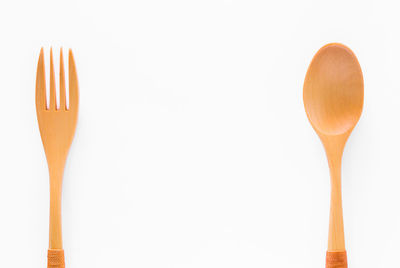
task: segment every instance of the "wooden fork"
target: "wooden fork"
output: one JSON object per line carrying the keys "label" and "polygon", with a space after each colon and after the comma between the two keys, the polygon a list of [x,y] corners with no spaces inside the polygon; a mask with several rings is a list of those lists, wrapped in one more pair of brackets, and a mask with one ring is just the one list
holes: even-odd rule
{"label": "wooden fork", "polygon": [[36,108],[37,116],[41,137],[47,160],[50,180],[50,214],[49,235],[48,268],[65,268],[64,253],[62,243],[61,201],[62,185],[64,168],[66,160],[74,135],[77,121],[78,111],[78,85],[76,69],[72,52],[73,51],[69,50],[69,108],[66,104],[66,94],[64,68],[62,49],[60,51],[60,104],[57,108],[56,99],[56,89],[52,49],[50,52],[50,98],[49,105],[46,104],[46,90],[45,75],[44,52],[42,47],[40,54],[37,68],[36,89]]}

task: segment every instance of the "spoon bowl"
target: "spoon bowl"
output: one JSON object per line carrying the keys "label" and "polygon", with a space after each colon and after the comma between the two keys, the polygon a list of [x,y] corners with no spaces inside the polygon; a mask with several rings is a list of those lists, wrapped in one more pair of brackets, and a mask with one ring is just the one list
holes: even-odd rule
{"label": "spoon bowl", "polygon": [[321,48],[314,57],[308,69],[304,84],[303,95],[305,109],[310,122],[317,131],[327,135],[336,135],[344,133],[352,129],[356,124],[360,118],[363,106],[363,78],[360,66],[353,52],[345,46],[340,44],[330,44]]}

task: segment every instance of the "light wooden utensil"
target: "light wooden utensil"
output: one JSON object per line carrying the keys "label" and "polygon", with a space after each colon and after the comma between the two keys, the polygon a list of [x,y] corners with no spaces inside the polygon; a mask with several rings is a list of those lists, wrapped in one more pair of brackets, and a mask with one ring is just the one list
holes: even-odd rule
{"label": "light wooden utensil", "polygon": [[77,75],[73,55],[71,50],[69,50],[69,108],[66,104],[66,93],[64,67],[62,49],[60,51],[60,104],[57,108],[56,101],[56,88],[54,71],[52,49],[50,52],[50,98],[49,105],[46,104],[46,91],[45,74],[44,53],[42,47],[37,67],[36,90],[36,104],[37,118],[48,165],[50,180],[50,214],[49,235],[48,268],[61,268],[65,267],[64,254],[62,243],[61,201],[62,185],[64,168],[69,149],[73,139],[77,122],[78,110],[78,86]]}
{"label": "light wooden utensil", "polygon": [[361,68],[354,53],[347,47],[341,44],[329,44],[321,48],[314,57],[308,69],[305,80],[303,90],[303,99],[305,108],[309,121],[323,143],[326,153],[330,170],[331,184],[330,218],[329,225],[328,248],[326,259],[326,267],[333,268],[343,268],[347,267],[347,259],[345,246],[343,220],[341,186],[341,164],[344,147],[349,136],[359,119],[362,113],[364,93],[363,78]]}

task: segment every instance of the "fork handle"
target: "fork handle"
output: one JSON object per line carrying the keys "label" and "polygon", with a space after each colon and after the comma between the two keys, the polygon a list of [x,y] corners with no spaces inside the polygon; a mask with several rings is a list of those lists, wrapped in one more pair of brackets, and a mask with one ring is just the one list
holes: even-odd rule
{"label": "fork handle", "polygon": [[49,249],[48,252],[48,263],[47,267],[50,268],[65,268],[64,251],[63,249]]}
{"label": "fork handle", "polygon": [[340,252],[330,252],[328,251],[326,255],[326,268],[347,268],[347,256],[346,251]]}
{"label": "fork handle", "polygon": [[63,249],[62,242],[62,225],[61,208],[62,188],[63,168],[59,167],[49,169],[50,173],[50,209],[49,232],[49,249]]}

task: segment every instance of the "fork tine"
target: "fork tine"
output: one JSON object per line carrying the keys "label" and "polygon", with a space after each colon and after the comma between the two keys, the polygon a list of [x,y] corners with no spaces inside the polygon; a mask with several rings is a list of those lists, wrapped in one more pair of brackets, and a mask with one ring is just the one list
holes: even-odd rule
{"label": "fork tine", "polygon": [[66,100],[65,79],[64,66],[63,55],[63,51],[61,47],[60,49],[60,110],[65,110],[66,108]]}
{"label": "fork tine", "polygon": [[75,110],[78,108],[79,98],[78,94],[79,96],[78,84],[76,68],[72,51],[70,48],[69,53],[69,110]]}
{"label": "fork tine", "polygon": [[56,108],[56,88],[54,71],[53,56],[52,47],[50,50],[50,98],[49,109],[51,110],[55,110]]}
{"label": "fork tine", "polygon": [[37,69],[36,86],[36,106],[37,110],[41,110],[41,109],[45,110],[47,109],[46,100],[46,93],[45,72],[44,55],[44,51],[43,46],[40,51],[40,55],[39,57]]}

